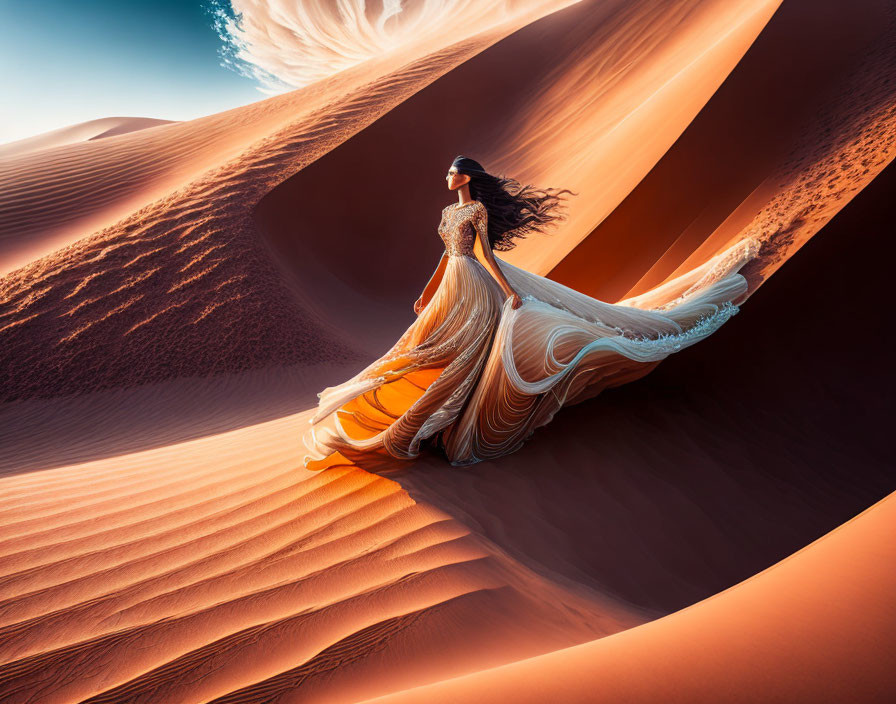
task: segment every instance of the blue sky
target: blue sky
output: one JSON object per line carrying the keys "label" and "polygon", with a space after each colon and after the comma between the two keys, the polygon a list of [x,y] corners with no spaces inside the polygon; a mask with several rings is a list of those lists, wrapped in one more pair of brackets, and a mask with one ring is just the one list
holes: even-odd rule
{"label": "blue sky", "polygon": [[133,116],[177,120],[194,118],[265,98],[250,79],[220,65],[220,41],[205,10],[208,0],[0,0],[0,128],[0,144],[80,122],[108,116]]}

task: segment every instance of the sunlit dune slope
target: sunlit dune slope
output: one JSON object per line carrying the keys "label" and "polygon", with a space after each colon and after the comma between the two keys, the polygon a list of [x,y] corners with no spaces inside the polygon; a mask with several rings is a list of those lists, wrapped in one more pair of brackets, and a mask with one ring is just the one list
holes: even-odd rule
{"label": "sunlit dune slope", "polygon": [[563,588],[537,575],[439,509],[412,500],[399,484],[356,468],[309,473],[297,461],[296,440],[309,415],[304,413],[239,430],[126,456],[0,479],[0,697],[5,702],[26,701],[39,691],[45,702],[94,701],[158,702],[161,691],[166,701],[251,701],[290,694],[290,701],[356,700],[585,642],[645,622],[645,613],[582,587]]}
{"label": "sunlit dune slope", "polygon": [[476,702],[493,701],[542,702],[549,700],[568,702],[618,701],[635,702],[745,702],[768,701],[807,702],[886,702],[896,691],[896,651],[894,639],[896,573],[891,568],[896,556],[896,495],[890,495],[827,535],[778,564],[736,586],[684,610],[614,636],[506,666],[375,700],[379,702]]}
{"label": "sunlit dune slope", "polygon": [[850,4],[829,0],[818,2],[792,0],[783,3],[730,76],[657,165],[591,234],[549,273],[552,278],[597,297],[614,300],[643,292],[702,263],[736,239],[750,234],[766,241],[760,261],[744,272],[751,281],[751,293],[895,157],[896,141],[896,6],[883,0],[864,0]]}
{"label": "sunlit dune slope", "polygon": [[86,141],[97,140],[121,134],[137,131],[164,124],[170,124],[171,120],[135,117],[107,117],[88,121],[57,129],[31,137],[18,140],[0,145],[0,158],[3,158]]}

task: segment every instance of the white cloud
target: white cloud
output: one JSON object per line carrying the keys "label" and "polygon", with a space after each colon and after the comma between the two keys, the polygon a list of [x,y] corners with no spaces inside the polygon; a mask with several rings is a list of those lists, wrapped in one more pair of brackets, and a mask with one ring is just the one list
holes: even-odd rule
{"label": "white cloud", "polygon": [[456,29],[458,41],[535,5],[546,4],[544,0],[354,0],[211,0],[217,32],[224,43],[222,58],[225,65],[255,80],[262,92],[274,94],[306,85],[427,36],[442,36]]}

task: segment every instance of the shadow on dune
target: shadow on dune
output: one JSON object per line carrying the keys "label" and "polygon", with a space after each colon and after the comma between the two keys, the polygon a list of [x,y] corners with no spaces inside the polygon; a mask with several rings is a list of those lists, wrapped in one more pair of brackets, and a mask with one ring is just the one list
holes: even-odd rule
{"label": "shadow on dune", "polygon": [[893,329],[880,314],[893,248],[888,240],[889,200],[896,186],[896,165],[891,165],[752,297],[738,316],[709,339],[664,363],[643,379],[563,411],[514,455],[468,468],[452,468],[439,458],[426,458],[394,478],[417,499],[436,504],[535,569],[610,592],[637,605],[663,612],[675,611],[734,585],[797,551],[896,489],[890,444]]}
{"label": "shadow on dune", "polygon": [[[878,0],[862,0],[861,9],[832,0],[787,2],[782,4],[728,77],[668,151],[616,208],[550,272],[550,277],[587,294],[610,301],[641,293],[699,264],[745,228],[766,208],[773,227],[781,227],[802,208],[814,209],[837,200],[840,188],[861,188],[862,178],[888,144],[886,123],[876,128],[865,122],[893,100],[892,6]],[[854,138],[866,142],[863,154],[837,155],[838,143]],[[787,259],[789,248],[772,236],[765,259]],[[794,172],[812,178],[792,195],[782,189]],[[822,169],[833,153],[837,160],[828,173],[813,173],[813,168]],[[751,292],[768,276],[768,271],[751,282]],[[840,175],[845,185],[832,186]]]}

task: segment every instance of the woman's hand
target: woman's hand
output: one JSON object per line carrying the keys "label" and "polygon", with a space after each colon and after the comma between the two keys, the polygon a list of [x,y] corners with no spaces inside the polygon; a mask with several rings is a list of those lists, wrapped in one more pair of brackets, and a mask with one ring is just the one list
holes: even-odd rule
{"label": "woman's hand", "polygon": [[419,315],[425,307],[426,304],[423,301],[423,295],[421,295],[414,304],[413,308],[415,313]]}
{"label": "woman's hand", "polygon": [[517,293],[514,292],[509,295],[512,301],[511,306],[514,309],[518,309],[522,305],[522,301],[520,297]]}

